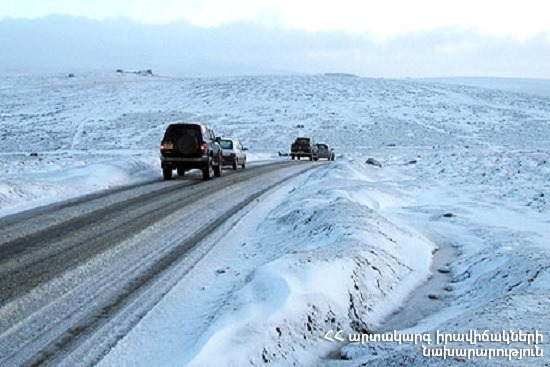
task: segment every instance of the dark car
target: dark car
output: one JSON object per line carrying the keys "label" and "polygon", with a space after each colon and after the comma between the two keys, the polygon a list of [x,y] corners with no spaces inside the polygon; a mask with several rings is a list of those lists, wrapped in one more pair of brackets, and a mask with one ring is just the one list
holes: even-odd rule
{"label": "dark car", "polygon": [[222,151],[219,144],[219,141],[212,130],[204,125],[192,123],[175,122],[170,124],[167,128],[161,143],[160,149],[161,157],[161,166],[165,180],[171,180],[173,169],[176,169],[179,176],[184,176],[185,172],[192,169],[201,169],[204,180],[208,180],[213,176],[220,177],[222,173]]}
{"label": "dark car", "polygon": [[313,143],[311,138],[303,137],[298,137],[295,141],[291,146],[291,157],[293,160],[296,158],[300,159],[302,157],[306,157],[312,160],[316,158],[317,148]]}
{"label": "dark car", "polygon": [[317,148],[317,153],[315,159],[316,160],[323,158],[332,161],[334,161],[335,157],[335,153],[334,152],[328,144],[324,143],[319,143],[315,144]]}
{"label": "dark car", "polygon": [[236,171],[239,165],[244,169],[246,164],[247,158],[247,148],[243,147],[239,140],[235,139],[227,138],[221,138],[219,142],[220,146],[222,149],[222,164],[225,166],[231,166]]}

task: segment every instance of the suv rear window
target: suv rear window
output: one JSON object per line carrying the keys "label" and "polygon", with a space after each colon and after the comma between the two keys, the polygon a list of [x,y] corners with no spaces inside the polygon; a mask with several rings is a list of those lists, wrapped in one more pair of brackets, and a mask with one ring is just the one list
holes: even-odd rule
{"label": "suv rear window", "polygon": [[163,140],[166,141],[172,141],[176,140],[180,137],[185,134],[189,134],[194,136],[200,142],[202,139],[201,135],[200,126],[196,125],[169,125],[165,133]]}
{"label": "suv rear window", "polygon": [[230,140],[221,140],[219,144],[222,149],[233,149],[233,142]]}
{"label": "suv rear window", "polygon": [[308,138],[299,138],[297,139],[296,140],[296,144],[298,144],[303,145],[308,144],[310,143],[310,139]]}

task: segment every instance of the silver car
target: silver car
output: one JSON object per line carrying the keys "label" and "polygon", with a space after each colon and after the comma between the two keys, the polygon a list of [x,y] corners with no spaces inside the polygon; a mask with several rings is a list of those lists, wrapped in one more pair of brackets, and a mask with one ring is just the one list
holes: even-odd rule
{"label": "silver car", "polygon": [[246,155],[247,148],[243,147],[239,140],[230,138],[222,138],[219,140],[219,144],[222,149],[222,164],[225,166],[231,166],[236,171],[239,165],[244,169],[246,164],[247,158],[247,153]]}
{"label": "silver car", "polygon": [[316,143],[317,151],[315,158],[315,160],[317,160],[321,158],[326,159],[332,161],[334,161],[335,157],[335,153],[334,152],[328,144],[324,143]]}

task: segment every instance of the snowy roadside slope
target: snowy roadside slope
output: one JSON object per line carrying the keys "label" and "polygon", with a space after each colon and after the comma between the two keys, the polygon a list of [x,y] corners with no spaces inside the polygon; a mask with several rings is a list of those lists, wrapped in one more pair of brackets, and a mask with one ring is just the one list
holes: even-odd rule
{"label": "snowy roadside slope", "polygon": [[[434,300],[429,298],[430,294],[421,294],[425,302],[442,304],[440,309],[401,331],[409,333],[467,333],[471,330],[494,332],[510,330],[533,333],[537,330],[544,335],[544,343],[538,346],[546,352],[550,323],[547,312],[550,306],[550,220],[544,196],[539,195],[549,189],[548,168],[541,153],[523,158],[512,153],[493,153],[484,155],[470,151],[459,153],[455,151],[444,160],[439,153],[433,157],[421,155],[415,164],[407,164],[407,154],[388,157],[383,161],[386,167],[377,170],[364,166],[373,179],[361,195],[364,201],[394,222],[414,227],[439,246],[452,246],[458,255],[447,259],[444,271],[450,273],[450,284],[441,284],[433,292]],[[371,366],[405,365],[410,366],[439,366],[443,361],[439,358],[427,358],[422,355],[420,345],[404,345],[376,343],[346,345],[340,353],[351,361],[325,362],[327,366],[354,366],[365,363]],[[549,356],[516,359],[496,358],[491,360],[481,357],[471,359],[449,358],[446,363],[477,366],[541,366],[550,363]],[[450,343],[451,348],[500,348],[504,350],[515,348],[533,349],[533,345],[490,342],[472,346],[466,343]],[[406,300],[403,305],[406,309],[410,300]]]}
{"label": "snowy roadside slope", "polygon": [[143,154],[137,154],[133,156],[121,157],[115,160],[106,156],[103,160],[91,161],[78,167],[72,167],[65,169],[59,169],[45,173],[39,173],[32,171],[24,177],[5,180],[0,180],[0,216],[6,215],[43,205],[54,203],[58,201],[76,197],[93,192],[116,187],[124,186],[135,183],[158,180],[158,158]]}
{"label": "snowy roadside slope", "polygon": [[[65,198],[65,192],[91,192],[99,187],[67,182],[67,190],[57,192],[41,179],[49,175],[64,176],[64,171],[105,161],[118,161],[116,165],[126,170],[128,183],[136,174],[158,178],[158,172],[151,164],[164,129],[169,121],[180,119],[207,123],[221,135],[238,137],[251,149],[251,153],[264,157],[288,150],[289,144],[296,136],[305,135],[330,142],[339,152],[360,155],[390,152],[399,147],[414,150],[431,149],[436,152],[450,148],[463,147],[520,151],[529,147],[527,154],[545,145],[550,132],[548,121],[550,102],[548,98],[506,93],[501,91],[454,85],[427,83],[411,80],[394,80],[313,76],[274,76],[178,79],[153,76],[148,77],[113,73],[82,74],[70,79],[63,75],[14,75],[0,77],[0,159],[2,190],[0,197],[0,209],[16,210],[20,203],[28,204],[38,197]],[[144,163],[127,162],[128,156]],[[38,153],[38,157],[29,157],[32,152]],[[107,181],[101,187],[115,184]]]}
{"label": "snowy roadside slope", "polygon": [[352,193],[364,187],[368,177],[358,172],[347,162],[337,162],[321,166],[305,178],[300,178],[264,198],[241,219],[236,227],[223,234],[212,234],[220,237],[219,243],[202,262],[170,292],[102,362],[103,367],[120,364],[149,366],[210,365],[238,366],[267,363],[308,365],[334,351],[334,345],[321,339],[329,329],[372,331],[388,314],[397,309],[405,297],[428,276],[433,245],[417,233],[396,225],[353,198]]}

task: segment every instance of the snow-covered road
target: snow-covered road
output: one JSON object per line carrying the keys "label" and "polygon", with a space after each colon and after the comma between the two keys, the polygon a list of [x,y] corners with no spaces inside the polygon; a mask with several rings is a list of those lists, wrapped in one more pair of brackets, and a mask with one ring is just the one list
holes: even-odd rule
{"label": "snow-covered road", "polygon": [[[211,182],[202,182],[200,178],[150,184],[97,197],[55,206],[48,210],[42,209],[5,218],[0,233],[0,286],[2,290],[0,307],[0,365],[19,365],[23,363],[80,363],[97,361],[102,354],[162,297],[165,288],[156,284],[156,279],[173,267],[192,267],[199,257],[208,251],[208,247],[194,248],[202,239],[251,202],[270,189],[287,180],[319,165],[311,163],[280,162],[253,166],[237,173],[226,171],[227,175]],[[93,334],[116,316],[116,333],[111,329],[94,338]],[[93,348],[79,346],[85,339],[88,343],[94,339]],[[133,300],[139,300],[139,307],[125,308]],[[152,288],[150,296],[142,297],[147,287]],[[69,351],[78,357],[68,356]]]}

